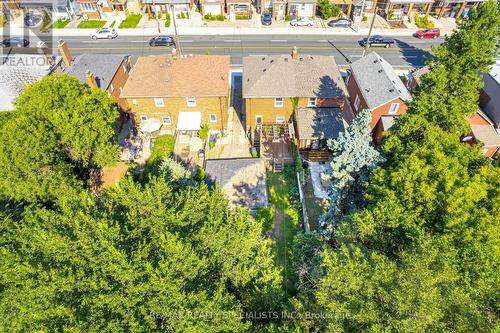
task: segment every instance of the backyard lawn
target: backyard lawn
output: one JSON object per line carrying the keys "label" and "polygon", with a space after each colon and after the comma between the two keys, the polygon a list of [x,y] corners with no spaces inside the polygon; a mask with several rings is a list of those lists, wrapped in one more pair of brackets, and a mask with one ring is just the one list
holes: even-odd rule
{"label": "backyard lawn", "polygon": [[78,24],[77,28],[91,28],[96,29],[104,27],[107,21],[103,20],[88,20],[86,21],[82,21]]}
{"label": "backyard lawn", "polygon": [[268,173],[267,176],[269,200],[275,211],[275,228],[274,232],[275,244],[275,248],[278,264],[283,267],[285,285],[287,292],[294,294],[294,278],[295,274],[292,269],[290,262],[292,253],[292,243],[294,237],[300,229],[299,220],[298,200],[296,190],[296,179],[293,167],[286,165],[282,173]]}
{"label": "backyard lawn", "polygon": [[138,24],[142,17],[142,15],[140,14],[133,14],[135,15],[131,15],[127,16],[125,20],[123,20],[119,26],[119,28],[136,28]]}
{"label": "backyard lawn", "polygon": [[71,21],[67,19],[58,19],[52,24],[51,28],[55,28],[57,29],[59,28],[63,28]]}

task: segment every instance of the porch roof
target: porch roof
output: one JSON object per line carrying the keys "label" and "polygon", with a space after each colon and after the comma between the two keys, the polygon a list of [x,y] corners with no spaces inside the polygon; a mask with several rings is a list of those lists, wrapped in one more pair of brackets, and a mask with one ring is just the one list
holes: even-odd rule
{"label": "porch roof", "polygon": [[201,112],[179,112],[178,120],[177,125],[177,130],[182,131],[196,131],[200,130],[201,126]]}
{"label": "porch roof", "polygon": [[296,111],[296,117],[297,135],[299,140],[333,139],[338,137],[340,133],[344,131],[344,124],[342,114],[342,110],[339,108],[298,108]]}

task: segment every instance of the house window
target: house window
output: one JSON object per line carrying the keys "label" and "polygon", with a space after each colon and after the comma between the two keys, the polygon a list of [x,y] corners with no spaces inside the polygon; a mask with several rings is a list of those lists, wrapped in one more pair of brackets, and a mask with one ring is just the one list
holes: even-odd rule
{"label": "house window", "polygon": [[372,9],[372,1],[365,1],[365,9]]}
{"label": "house window", "polygon": [[171,117],[169,116],[162,116],[161,119],[163,124],[166,125],[171,125]]}
{"label": "house window", "polygon": [[141,122],[146,121],[147,120],[147,116],[145,115],[140,115],[140,118]]}
{"label": "house window", "polygon": [[137,105],[138,104],[136,99],[133,99],[132,102],[133,105]]}
{"label": "house window", "polygon": [[360,106],[360,100],[358,95],[356,95],[354,105],[355,110],[358,111]]}
{"label": "house window", "polygon": [[120,94],[124,93],[123,92],[123,91],[122,87],[118,88],[120,89]]}
{"label": "house window", "polygon": [[114,88],[112,84],[110,84],[110,91],[113,92],[114,90]]}
{"label": "house window", "polygon": [[276,123],[279,124],[284,124],[285,122],[285,117],[283,116],[276,116]]}
{"label": "house window", "polygon": [[188,97],[186,98],[187,104],[187,106],[190,107],[196,107],[196,97]]}
{"label": "house window", "polygon": [[399,103],[392,103],[390,107],[389,114],[393,115],[396,114],[399,107]]}
{"label": "house window", "polygon": [[156,107],[163,107],[164,105],[164,103],[163,98],[154,98],[154,102]]}
{"label": "house window", "polygon": [[210,114],[210,122],[212,123],[216,123],[217,121],[217,115],[215,114]]}
{"label": "house window", "polygon": [[276,97],[274,100],[274,107],[283,107],[283,97]]}
{"label": "house window", "polygon": [[316,97],[310,97],[308,98],[308,102],[307,106],[310,107],[315,107],[316,105],[317,100]]}
{"label": "house window", "polygon": [[261,115],[257,115],[256,118],[256,123],[257,125],[261,125],[262,124],[262,120],[263,118]]}

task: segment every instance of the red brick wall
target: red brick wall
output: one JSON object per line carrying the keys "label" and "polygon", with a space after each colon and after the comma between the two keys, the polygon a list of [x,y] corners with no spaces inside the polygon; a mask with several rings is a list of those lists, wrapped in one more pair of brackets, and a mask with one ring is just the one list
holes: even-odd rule
{"label": "red brick wall", "polygon": [[[108,91],[114,98],[122,109],[127,109],[127,104],[125,99],[120,99],[121,90],[123,88],[129,77],[129,73],[126,69],[126,65],[127,65],[126,61],[123,61],[112,80],[111,84],[108,88]],[[113,86],[113,90],[111,90],[111,85]]]}
{"label": "red brick wall", "polygon": [[370,125],[372,129],[373,129],[383,115],[389,115],[389,111],[392,103],[399,103],[400,105],[396,113],[391,115],[401,115],[407,112],[407,107],[403,100],[399,98],[390,101],[377,108],[372,111],[372,117]]}

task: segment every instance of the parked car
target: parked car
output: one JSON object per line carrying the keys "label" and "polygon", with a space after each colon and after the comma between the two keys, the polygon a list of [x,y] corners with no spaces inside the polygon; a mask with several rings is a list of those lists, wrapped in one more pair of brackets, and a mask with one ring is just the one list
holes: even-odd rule
{"label": "parked car", "polygon": [[314,25],[314,23],[312,19],[305,17],[300,17],[290,21],[290,24],[293,26],[308,26],[310,27]]}
{"label": "parked car", "polygon": [[352,25],[352,21],[349,19],[335,19],[328,22],[328,26],[333,27],[345,27],[347,28],[351,26]]}
{"label": "parked car", "polygon": [[388,47],[392,47],[395,43],[396,42],[392,39],[382,37],[384,36],[377,35],[373,35],[375,36],[370,36],[369,40],[366,38],[364,38],[360,41],[360,45],[369,47],[374,46],[382,46],[388,48]]}
{"label": "parked car", "polygon": [[438,28],[429,28],[431,29],[419,30],[417,31],[415,35],[416,37],[421,39],[426,38],[436,38],[440,37],[440,29]]}
{"label": "parked car", "polygon": [[119,35],[118,34],[114,28],[102,28],[95,31],[91,36],[91,38],[95,40],[98,39],[112,39],[117,37]]}
{"label": "parked car", "polygon": [[24,22],[25,26],[32,28],[41,25],[41,24],[43,20],[43,15],[32,12],[28,12],[24,17]]}
{"label": "parked car", "polygon": [[173,37],[165,35],[159,35],[161,36],[154,37],[149,41],[149,45],[152,46],[175,46],[175,41]]}
{"label": "parked car", "polygon": [[10,38],[4,39],[1,43],[2,46],[5,47],[28,47],[30,43],[27,39],[20,37],[12,37]]}
{"label": "parked car", "polygon": [[267,12],[264,12],[261,17],[261,21],[262,25],[271,25],[272,23],[272,17],[271,13]]}

